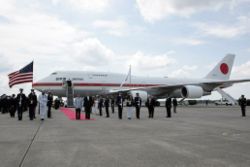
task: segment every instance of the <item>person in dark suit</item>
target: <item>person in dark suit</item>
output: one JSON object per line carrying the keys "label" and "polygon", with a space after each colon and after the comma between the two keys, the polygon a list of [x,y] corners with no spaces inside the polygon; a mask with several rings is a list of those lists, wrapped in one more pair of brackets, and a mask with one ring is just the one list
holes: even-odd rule
{"label": "person in dark suit", "polygon": [[115,101],[113,97],[112,97],[111,102],[111,104],[112,114],[116,113],[115,112]]}
{"label": "person in dark suit", "polygon": [[15,95],[14,93],[11,97],[10,102],[10,115],[13,119],[15,116],[15,115],[17,107],[17,102],[15,96]]}
{"label": "person in dark suit", "polygon": [[17,104],[18,118],[19,122],[20,120],[21,122],[23,113],[26,103],[26,99],[27,99],[24,93],[23,94],[23,90],[21,87],[20,92],[17,96],[16,98]]}
{"label": "person in dark suit", "polygon": [[31,92],[28,96],[29,111],[29,116],[30,120],[33,120],[35,117],[35,111],[37,104],[37,97],[34,91],[34,89],[31,89]]}
{"label": "person in dark suit", "polygon": [[47,101],[47,105],[48,109],[47,116],[49,118],[51,118],[52,113],[51,115],[51,109],[53,102],[53,96],[51,92],[48,92],[48,94],[47,99],[48,97]]}
{"label": "person in dark suit", "polygon": [[54,108],[57,110],[60,106],[60,99],[58,98],[57,97],[54,101]]}
{"label": "person in dark suit", "polygon": [[8,109],[8,102],[7,95],[4,94],[2,98],[2,103],[1,101],[2,105],[2,114],[7,113]]}
{"label": "person in dark suit", "polygon": [[99,111],[99,115],[102,116],[102,112],[103,104],[103,98],[101,97],[99,98],[98,107]]}
{"label": "person in dark suit", "polygon": [[8,113],[9,112],[10,114],[10,106],[11,98],[12,97],[8,96],[6,98],[6,112]]}
{"label": "person in dark suit", "polygon": [[241,98],[239,100],[239,104],[241,108],[242,116],[243,117],[247,116],[246,115],[246,111],[247,101],[244,95],[241,95]]}
{"label": "person in dark suit", "polygon": [[0,98],[0,111],[2,114],[3,102],[2,104],[3,95],[1,95]]}
{"label": "person in dark suit", "polygon": [[108,119],[109,115],[109,102],[110,102],[108,97],[106,97],[104,103],[105,108],[106,112],[106,116]]}
{"label": "person in dark suit", "polygon": [[172,102],[171,98],[168,97],[166,100],[165,105],[167,113],[166,117],[170,118],[171,116],[171,110]]}
{"label": "person in dark suit", "polygon": [[154,97],[153,96],[149,96],[147,100],[146,105],[148,108],[149,116],[147,117],[152,118],[154,117],[154,108],[156,105],[156,101]]}
{"label": "person in dark suit", "polygon": [[93,100],[91,96],[86,96],[84,99],[84,104],[86,119],[88,119],[89,121],[90,117],[91,109],[93,105]]}
{"label": "person in dark suit", "polygon": [[121,119],[122,119],[122,115],[123,105],[123,99],[121,93],[119,93],[116,99],[116,104],[118,107],[118,118]]}
{"label": "person in dark suit", "polygon": [[136,93],[136,97],[134,99],[134,105],[136,109],[136,118],[139,119],[140,119],[140,110],[142,102],[141,97],[140,98],[139,93]]}
{"label": "person in dark suit", "polygon": [[173,109],[174,113],[177,113],[176,109],[178,104],[176,98],[173,98]]}

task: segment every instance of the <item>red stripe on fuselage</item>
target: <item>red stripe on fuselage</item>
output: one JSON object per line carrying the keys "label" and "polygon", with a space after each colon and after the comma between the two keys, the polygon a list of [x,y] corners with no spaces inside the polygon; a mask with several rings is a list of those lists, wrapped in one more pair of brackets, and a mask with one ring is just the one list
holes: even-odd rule
{"label": "red stripe on fuselage", "polygon": [[60,83],[33,83],[32,86],[61,86],[64,84]]}
{"label": "red stripe on fuselage", "polygon": [[[73,83],[74,86],[85,87],[119,87],[120,85],[121,84],[111,83]],[[123,87],[144,87],[159,86],[159,84],[123,84]],[[62,86],[62,83],[33,83],[32,87],[39,86]]]}

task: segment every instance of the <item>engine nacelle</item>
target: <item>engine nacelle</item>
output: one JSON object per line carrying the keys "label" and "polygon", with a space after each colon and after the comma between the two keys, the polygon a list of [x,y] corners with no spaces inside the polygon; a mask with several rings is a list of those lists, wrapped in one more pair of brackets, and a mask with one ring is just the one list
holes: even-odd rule
{"label": "engine nacelle", "polygon": [[148,97],[148,93],[145,91],[133,90],[135,91],[130,91],[129,93],[131,94],[133,98],[136,97],[136,93],[139,93],[139,95],[141,98],[142,102],[146,102]]}
{"label": "engine nacelle", "polygon": [[205,93],[202,87],[198,86],[189,85],[184,87],[181,89],[181,96],[184,98],[198,98],[202,97]]}

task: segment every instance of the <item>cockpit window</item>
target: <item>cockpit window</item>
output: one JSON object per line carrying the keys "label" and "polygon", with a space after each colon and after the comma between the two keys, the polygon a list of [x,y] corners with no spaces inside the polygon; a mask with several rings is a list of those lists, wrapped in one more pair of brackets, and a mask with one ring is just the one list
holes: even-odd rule
{"label": "cockpit window", "polygon": [[55,72],[50,75],[56,75],[58,73],[56,72]]}

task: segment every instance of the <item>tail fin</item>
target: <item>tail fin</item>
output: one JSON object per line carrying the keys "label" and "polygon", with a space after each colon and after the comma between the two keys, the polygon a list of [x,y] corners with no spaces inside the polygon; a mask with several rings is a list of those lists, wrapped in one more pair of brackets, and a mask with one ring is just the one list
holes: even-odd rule
{"label": "tail fin", "polygon": [[214,68],[205,78],[208,79],[226,80],[229,80],[231,73],[235,57],[235,55],[233,54],[227,54]]}

